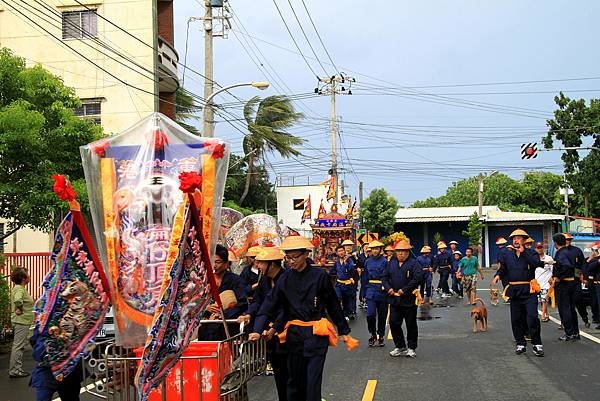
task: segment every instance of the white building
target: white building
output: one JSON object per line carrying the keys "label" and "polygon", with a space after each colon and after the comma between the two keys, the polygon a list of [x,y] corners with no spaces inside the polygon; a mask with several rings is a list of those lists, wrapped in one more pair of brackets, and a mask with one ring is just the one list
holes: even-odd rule
{"label": "white building", "polygon": [[[308,238],[312,237],[310,224],[314,221],[318,214],[321,199],[324,197],[328,187],[321,185],[304,185],[302,186],[279,186],[275,188],[277,199],[277,218],[279,223],[287,226],[297,231]],[[311,202],[311,218],[302,224],[302,216],[304,212],[305,205],[296,206],[310,196]]]}

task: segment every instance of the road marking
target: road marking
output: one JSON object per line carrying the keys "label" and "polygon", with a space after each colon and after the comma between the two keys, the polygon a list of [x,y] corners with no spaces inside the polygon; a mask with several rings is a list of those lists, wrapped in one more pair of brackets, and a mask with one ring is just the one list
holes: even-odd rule
{"label": "road marking", "polygon": [[375,393],[376,386],[377,384],[377,380],[368,380],[362,397],[362,401],[373,401]]}
{"label": "road marking", "polygon": [[[600,338],[598,338],[592,335],[580,330],[580,334],[581,336],[590,340],[596,343],[600,344]],[[561,324],[561,321],[549,315],[549,319],[553,322],[559,325]],[[542,312],[542,311],[538,309],[538,312],[541,316]]]}
{"label": "road marking", "polygon": [[[92,389],[98,384],[104,382],[101,380],[99,380],[94,383],[91,383],[86,386],[81,388],[80,390],[80,394],[82,394]],[[59,401],[62,399],[59,397],[55,397],[57,398],[53,398],[52,401]]]}
{"label": "road marking", "polygon": [[389,340],[393,340],[393,337],[391,331],[391,327],[388,332],[388,334],[387,339]]}

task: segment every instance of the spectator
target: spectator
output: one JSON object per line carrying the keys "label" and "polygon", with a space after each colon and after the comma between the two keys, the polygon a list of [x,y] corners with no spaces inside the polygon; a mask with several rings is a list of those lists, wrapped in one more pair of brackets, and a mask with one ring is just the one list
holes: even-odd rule
{"label": "spectator", "polygon": [[459,263],[459,271],[463,278],[463,285],[468,299],[467,304],[475,305],[476,293],[477,273],[479,272],[481,278],[483,281],[484,277],[481,267],[479,265],[477,257],[473,256],[473,248],[469,247],[466,250],[465,255]]}
{"label": "spectator", "polygon": [[22,369],[23,365],[22,360],[24,350],[28,336],[29,329],[34,320],[33,309],[33,299],[26,289],[26,287],[30,280],[27,270],[21,267],[17,267],[11,274],[11,280],[14,284],[11,301],[12,309],[11,321],[14,331],[14,337],[9,366],[9,378],[22,378],[31,375]]}
{"label": "spectator", "polygon": [[542,315],[541,322],[549,322],[549,317],[546,296],[550,287],[550,282],[552,278],[552,275],[554,260],[550,255],[545,254],[544,249],[544,243],[538,242],[535,248],[540,257],[540,260],[544,263],[544,267],[537,267],[535,271],[535,278],[540,286],[541,290],[539,297],[539,301],[541,302],[542,310]]}

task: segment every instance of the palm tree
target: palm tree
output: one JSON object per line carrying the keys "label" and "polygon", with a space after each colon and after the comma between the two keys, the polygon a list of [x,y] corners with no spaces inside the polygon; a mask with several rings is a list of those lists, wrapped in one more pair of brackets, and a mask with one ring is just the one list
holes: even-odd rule
{"label": "palm tree", "polygon": [[188,123],[194,121],[200,121],[200,115],[201,107],[195,104],[192,94],[182,87],[179,87],[175,94],[175,121],[184,128],[191,133],[198,136],[202,136],[200,132],[195,126]]}
{"label": "palm tree", "polygon": [[257,95],[247,102],[244,108],[244,115],[249,133],[243,138],[243,148],[248,166],[245,187],[238,203],[241,206],[248,193],[257,161],[264,157],[265,152],[275,152],[284,157],[297,156],[302,154],[293,147],[303,144],[304,140],[285,131],[303,118],[303,114],[295,111],[290,99],[285,96],[269,96],[262,100]]}

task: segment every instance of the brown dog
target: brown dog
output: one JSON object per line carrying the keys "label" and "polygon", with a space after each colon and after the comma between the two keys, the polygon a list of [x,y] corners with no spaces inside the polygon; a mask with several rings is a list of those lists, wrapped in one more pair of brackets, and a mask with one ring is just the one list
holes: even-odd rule
{"label": "brown dog", "polygon": [[499,290],[496,288],[490,288],[490,301],[492,305],[497,306],[499,302]]}
{"label": "brown dog", "polygon": [[476,298],[475,302],[479,301],[481,306],[474,306],[471,311],[471,316],[473,320],[473,332],[477,333],[478,329],[478,322],[481,322],[481,331],[483,332],[487,331],[487,309],[482,299],[480,298]]}

